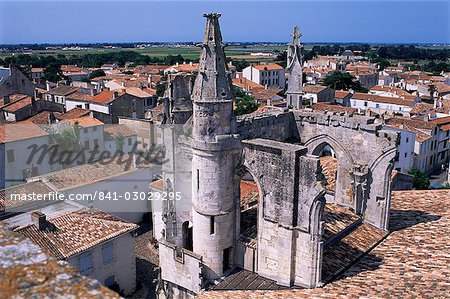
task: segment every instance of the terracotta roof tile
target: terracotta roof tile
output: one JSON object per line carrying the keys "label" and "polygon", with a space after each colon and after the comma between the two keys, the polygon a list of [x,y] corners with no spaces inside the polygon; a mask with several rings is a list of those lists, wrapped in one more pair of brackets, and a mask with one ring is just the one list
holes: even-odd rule
{"label": "terracotta roof tile", "polygon": [[51,218],[46,221],[46,229],[40,230],[33,224],[23,227],[17,228],[16,231],[29,238],[43,249],[59,259],[67,259],[106,241],[118,236],[132,231],[138,227],[138,225],[126,222],[110,214],[94,209],[84,209],[77,211],[68,213]]}

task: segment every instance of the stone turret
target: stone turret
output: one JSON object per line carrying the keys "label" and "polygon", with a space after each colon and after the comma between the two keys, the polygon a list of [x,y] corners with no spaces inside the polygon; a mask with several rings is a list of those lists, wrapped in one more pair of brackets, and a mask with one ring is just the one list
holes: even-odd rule
{"label": "stone turret", "polygon": [[286,93],[288,107],[291,106],[295,109],[301,108],[302,100],[302,60],[302,48],[300,44],[300,40],[301,34],[300,34],[297,26],[296,26],[292,35],[292,42],[288,45],[287,66],[288,85]]}
{"label": "stone turret", "polygon": [[236,231],[236,209],[238,205],[235,201],[236,182],[234,176],[235,165],[240,146],[239,136],[233,134],[236,126],[233,114],[233,95],[231,82],[226,63],[218,19],[220,14],[213,13],[204,15],[207,21],[199,64],[199,70],[193,90],[193,124],[192,147],[193,151],[192,166],[193,240],[193,251],[202,256],[205,266],[203,275],[208,279],[215,279],[219,277],[229,268],[233,265],[233,250]]}

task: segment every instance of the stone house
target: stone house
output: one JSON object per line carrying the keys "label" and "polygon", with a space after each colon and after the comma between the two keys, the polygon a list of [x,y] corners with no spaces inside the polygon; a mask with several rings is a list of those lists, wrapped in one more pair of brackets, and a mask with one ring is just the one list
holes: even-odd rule
{"label": "stone house", "polygon": [[303,87],[304,96],[303,94],[303,100],[306,101],[310,102],[310,104],[312,104],[320,102],[333,102],[335,98],[335,91],[332,89],[326,86],[314,85],[307,85]]}
{"label": "stone house", "polygon": [[15,94],[25,94],[33,97],[35,88],[30,79],[26,76],[19,70],[14,66],[12,65],[8,68],[0,68],[0,98],[6,95]]}

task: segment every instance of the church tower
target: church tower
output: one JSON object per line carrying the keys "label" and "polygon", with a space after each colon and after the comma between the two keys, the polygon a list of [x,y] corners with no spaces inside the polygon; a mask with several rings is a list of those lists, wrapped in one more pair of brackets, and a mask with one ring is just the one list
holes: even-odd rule
{"label": "church tower", "polygon": [[288,107],[292,107],[294,109],[300,109],[302,104],[302,65],[303,61],[302,52],[302,47],[300,44],[300,40],[301,34],[300,34],[297,26],[296,26],[292,35],[292,42],[288,45],[287,62],[287,69],[288,85],[286,93],[287,103]]}
{"label": "church tower", "polygon": [[192,166],[192,177],[193,251],[202,256],[205,265],[204,274],[207,279],[214,279],[219,277],[233,265],[234,242],[236,233],[236,209],[238,205],[236,201],[234,192],[235,188],[234,174],[236,157],[240,146],[238,135],[233,134],[235,130],[235,120],[233,114],[233,94],[231,81],[227,67],[219,24],[220,13],[204,14],[207,20],[200,59],[198,74],[195,81],[192,96],[193,103]]}

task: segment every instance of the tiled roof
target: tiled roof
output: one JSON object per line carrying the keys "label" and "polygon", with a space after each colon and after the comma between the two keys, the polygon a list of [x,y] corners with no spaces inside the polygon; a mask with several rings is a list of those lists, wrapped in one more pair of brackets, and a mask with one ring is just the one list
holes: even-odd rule
{"label": "tiled roof", "polygon": [[77,91],[77,89],[79,88],[65,85],[60,85],[48,91],[49,94],[56,95],[66,96]]}
{"label": "tiled roof", "polygon": [[133,231],[138,225],[126,222],[110,214],[94,209],[83,209],[78,211],[67,213],[47,220],[46,229],[40,230],[33,224],[23,227],[17,228],[16,231],[29,238],[43,249],[59,259],[66,259],[73,256],[120,235]]}
{"label": "tiled roof", "polygon": [[[90,101],[94,103],[105,104],[107,104],[115,100],[114,97],[114,92],[112,91],[102,91],[91,99]],[[119,96],[123,93],[119,92],[118,93]]]}
{"label": "tiled roof", "polygon": [[199,64],[197,63],[193,63],[192,65],[188,63],[184,63],[182,64],[178,64],[178,66],[176,65],[171,66],[171,68],[172,68],[179,72],[190,72],[197,71],[199,66]]}
{"label": "tiled roof", "polygon": [[450,122],[450,116],[447,117],[437,118],[430,121],[430,122],[434,124],[439,125],[449,124]]}
{"label": "tiled roof", "polygon": [[[107,163],[101,161],[91,164],[85,164],[53,172],[33,178],[36,180],[41,180],[47,183],[51,187],[59,191],[68,190],[81,186],[88,185],[122,175],[136,170],[136,168],[118,160],[119,159],[115,159]],[[129,157],[123,157],[124,161]]]}
{"label": "tiled roof", "polygon": [[72,125],[76,124],[77,122],[78,126],[85,128],[93,126],[98,126],[103,125],[103,122],[95,118],[88,116],[81,116],[83,117],[75,118],[70,118],[65,121],[67,121]]}
{"label": "tiled roof", "polygon": [[319,93],[323,91],[328,88],[327,86],[313,85],[307,85],[303,87],[303,92],[308,93]]}
{"label": "tiled roof", "polygon": [[116,124],[112,125],[107,125],[104,127],[105,141],[115,140],[115,137],[121,136],[126,137],[136,135],[136,132],[132,129],[123,124]]}
{"label": "tiled roof", "polygon": [[151,97],[157,94],[155,89],[147,88],[132,87],[127,87],[125,92],[136,97],[143,98]]}
{"label": "tiled roof", "polygon": [[246,209],[251,205],[255,203],[258,203],[259,199],[259,191],[256,182],[252,181],[245,180],[241,180],[240,183],[240,205],[245,209]]}
{"label": "tiled roof", "polygon": [[350,115],[355,113],[359,110],[356,108],[354,108],[342,106],[336,104],[332,104],[324,102],[313,103],[312,108],[313,110],[326,111],[341,112],[345,112],[349,114]]}
{"label": "tiled roof", "polygon": [[73,108],[65,113],[57,116],[58,119],[61,120],[65,120],[74,119],[89,115],[89,114],[91,111],[91,110],[79,108]]}
{"label": "tiled roof", "polygon": [[0,124],[0,143],[12,142],[27,139],[38,137],[48,136],[48,133],[39,126],[33,123],[29,122],[18,122],[20,123],[4,124]]}
{"label": "tiled roof", "polygon": [[163,190],[164,188],[164,183],[163,179],[159,179],[154,181],[149,184],[149,187],[152,188],[159,190]]}
{"label": "tiled roof", "polygon": [[322,167],[322,172],[324,175],[326,179],[326,185],[325,185],[327,190],[334,191],[335,189],[337,171],[337,167],[338,163],[337,159],[330,156],[324,156],[319,158],[321,167]]}
{"label": "tiled roof", "polygon": [[233,78],[232,80],[232,84],[235,86],[248,90],[250,90],[254,88],[263,88],[265,87],[257,83],[242,77],[243,78]]}
{"label": "tiled roof", "polygon": [[29,194],[48,194],[53,191],[45,184],[41,182],[30,182],[32,183],[21,184],[4,189],[0,190],[0,213],[11,208],[16,207],[23,205],[27,203],[27,201],[19,200],[15,200],[11,197],[12,193],[13,195],[20,194],[18,195]]}
{"label": "tiled roof", "polygon": [[[450,243],[450,190],[425,190],[421,191],[396,191],[392,193],[392,203],[390,221],[390,234],[365,256],[336,279],[322,288],[308,289],[269,291],[211,291],[201,294],[198,298],[346,298],[390,298],[394,297],[429,298],[447,298],[450,287],[450,259],[448,247]],[[358,235],[353,235],[354,239],[361,237],[369,239],[377,235],[367,229],[373,229],[364,225]],[[342,239],[348,244],[349,240]]]}
{"label": "tiled roof", "polygon": [[[20,100],[25,99],[30,96],[24,94],[11,94],[10,96],[9,94],[10,102],[10,103],[5,105],[8,105]],[[5,106],[3,97],[0,97],[0,107]]]}
{"label": "tiled roof", "polygon": [[350,94],[351,94],[350,92],[342,90],[336,90],[335,93],[335,98],[337,99],[341,99],[346,97]]}
{"label": "tiled roof", "polygon": [[97,281],[82,275],[65,261],[59,261],[46,253],[29,239],[24,237],[17,233],[8,230],[0,224],[0,288],[2,298],[72,298],[121,298],[116,293],[103,286]]}
{"label": "tiled roof", "polygon": [[280,91],[281,93],[282,89],[276,88],[252,88],[250,92],[253,97],[257,100],[265,100],[270,99],[277,96]]}
{"label": "tiled roof", "polygon": [[52,113],[57,119],[57,117],[62,114],[58,112],[42,111],[37,114],[25,120],[39,125],[45,125],[49,124],[49,117]]}
{"label": "tiled roof", "polygon": [[2,109],[9,112],[15,112],[26,107],[31,105],[32,104],[32,100],[31,96],[28,96],[24,98],[14,102],[11,104],[9,104]]}
{"label": "tiled roof", "polygon": [[93,96],[89,94],[80,92],[75,92],[67,96],[67,100],[68,99],[79,101],[90,102],[88,101],[92,100]]}
{"label": "tiled roof", "polygon": [[262,71],[267,70],[282,70],[283,68],[283,67],[277,64],[273,63],[269,64],[262,64],[254,65],[252,66],[258,70]]}

